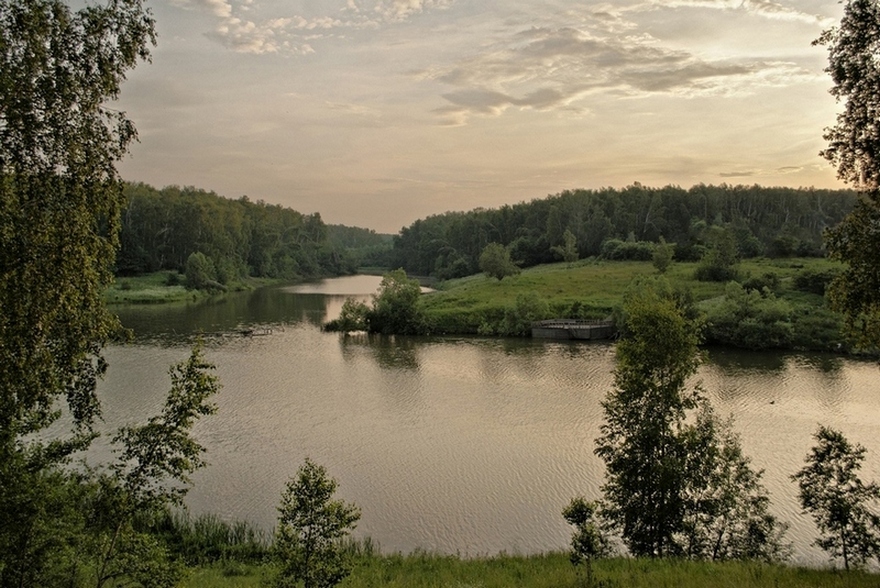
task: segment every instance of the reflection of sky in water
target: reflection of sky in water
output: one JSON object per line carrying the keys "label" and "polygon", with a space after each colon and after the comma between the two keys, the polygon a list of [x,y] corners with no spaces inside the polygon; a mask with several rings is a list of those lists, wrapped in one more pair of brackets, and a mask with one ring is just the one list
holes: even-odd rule
{"label": "reflection of sky in water", "polygon": [[[320,332],[319,323],[336,314],[346,296],[332,281],[333,296],[279,289],[226,305],[235,312],[220,323],[274,324],[283,326],[262,337],[220,336],[207,340],[207,359],[217,364],[223,388],[218,401],[221,411],[198,425],[197,432],[207,445],[210,468],[199,473],[188,501],[194,512],[214,512],[226,518],[244,518],[271,529],[283,484],[308,454],[339,480],[341,495],[360,504],[364,514],[358,533],[372,536],[386,551],[422,549],[468,554],[565,549],[571,532],[559,514],[573,495],[599,496],[604,468],[592,451],[602,420],[601,401],[613,384],[613,345],[484,338],[393,338]],[[823,553],[810,546],[814,535],[811,521],[800,514],[790,476],[801,467],[819,422],[838,428],[870,450],[864,477],[880,480],[880,384],[875,363],[821,355],[747,353],[714,349],[697,376],[720,416],[733,415],[746,452],[764,473],[776,514],[790,524],[796,563],[826,563]],[[110,373],[101,387],[108,422],[112,427],[150,413],[167,390],[167,367],[187,356],[186,346],[164,347],[165,343],[109,348]],[[154,317],[156,331],[181,329],[175,313],[144,309]]]}

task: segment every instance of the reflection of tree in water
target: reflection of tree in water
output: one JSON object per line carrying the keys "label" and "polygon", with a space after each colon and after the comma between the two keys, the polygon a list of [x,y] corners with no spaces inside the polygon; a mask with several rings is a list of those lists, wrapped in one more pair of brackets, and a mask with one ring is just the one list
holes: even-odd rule
{"label": "reflection of tree in water", "polygon": [[352,359],[351,348],[366,348],[379,367],[386,369],[401,369],[418,370],[419,366],[416,339],[409,337],[386,336],[377,334],[357,333],[340,335],[343,358]]}
{"label": "reflection of tree in water", "polygon": [[201,334],[207,335],[228,334],[250,329],[256,330],[271,329],[281,325],[304,323],[319,327],[323,324],[327,315],[327,299],[321,294],[293,294],[282,289],[269,287],[247,292],[231,293],[195,302],[152,305],[135,305],[115,308],[124,326],[132,330],[136,339],[182,340]]}
{"label": "reflection of tree in water", "polygon": [[727,375],[731,375],[744,372],[755,372],[763,374],[779,374],[785,371],[787,362],[787,356],[785,352],[769,351],[763,351],[759,353],[723,347],[714,347],[706,350],[705,357],[708,363],[713,365]]}
{"label": "reflection of tree in water", "polygon": [[841,356],[824,353],[816,353],[807,355],[797,356],[795,360],[796,365],[809,369],[814,369],[826,374],[837,374],[844,368],[844,362]]}

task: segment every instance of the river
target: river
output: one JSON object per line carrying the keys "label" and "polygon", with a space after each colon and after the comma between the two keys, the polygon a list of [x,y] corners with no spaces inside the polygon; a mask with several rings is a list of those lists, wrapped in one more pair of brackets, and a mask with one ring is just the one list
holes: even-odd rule
{"label": "river", "polygon": [[[357,276],[298,286],[267,288],[197,304],[121,307],[118,315],[136,334],[133,343],[106,349],[110,368],[100,388],[108,430],[158,412],[169,386],[168,366],[186,358],[194,338],[201,336],[223,386],[217,400],[219,412],[197,424],[195,433],[208,449],[209,467],[197,473],[186,502],[193,513],[214,513],[228,520],[242,519],[271,530],[283,486],[308,455],[339,481],[339,495],[363,508],[357,536],[371,536],[386,552],[422,550],[471,556],[499,553],[529,553],[566,549],[571,532],[560,513],[575,494],[598,499],[605,469],[592,451],[602,420],[601,401],[612,385],[614,347],[610,344],[478,338],[384,338],[321,332],[320,324],[337,315],[347,295],[366,298],[378,287],[379,277]],[[764,472],[775,514],[789,524],[795,564],[824,565],[828,557],[811,544],[816,531],[809,517],[800,513],[790,476],[801,467],[819,422],[837,428],[869,449],[863,477],[880,481],[880,380],[876,363],[829,355],[711,350],[697,377],[719,414],[733,416],[745,451]],[[107,448],[99,444],[95,455],[107,456]]]}

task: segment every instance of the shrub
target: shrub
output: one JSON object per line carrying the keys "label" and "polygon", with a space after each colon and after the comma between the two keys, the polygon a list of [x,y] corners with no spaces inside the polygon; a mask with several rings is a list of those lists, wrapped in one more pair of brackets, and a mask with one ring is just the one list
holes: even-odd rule
{"label": "shrub", "polygon": [[795,289],[801,291],[820,295],[824,295],[827,287],[831,282],[841,271],[834,269],[818,270],[816,269],[805,269],[794,275],[793,284]]}

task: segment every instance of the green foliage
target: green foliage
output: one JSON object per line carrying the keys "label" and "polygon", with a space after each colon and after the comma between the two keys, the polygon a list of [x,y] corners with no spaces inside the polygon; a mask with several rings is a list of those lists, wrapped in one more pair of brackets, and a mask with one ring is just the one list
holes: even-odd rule
{"label": "green foliage", "polygon": [[372,310],[364,303],[348,297],[344,302],[339,317],[331,321],[324,325],[324,329],[328,331],[337,331],[345,333],[357,331],[364,331],[368,330],[367,319]]}
{"label": "green foliage", "polygon": [[796,290],[820,295],[824,295],[829,286],[840,273],[838,269],[825,269],[821,270],[813,269],[806,269],[796,274],[793,279],[793,285]]}
{"label": "green foliage", "polygon": [[655,269],[661,274],[665,273],[671,264],[672,263],[675,249],[675,244],[668,244],[661,235],[659,243],[655,248],[652,257],[652,263]]}
{"label": "green foliage", "polygon": [[830,258],[846,262],[847,266],[831,285],[830,296],[833,307],[844,314],[847,329],[861,347],[872,350],[880,347],[880,301],[877,258],[878,234],[876,227],[880,214],[880,111],[877,101],[877,88],[880,83],[880,5],[874,0],[847,0],[844,4],[844,13],[839,26],[825,31],[814,43],[828,47],[829,63],[826,69],[834,84],[830,92],[839,101],[844,100],[844,108],[837,116],[837,124],[825,130],[824,137],[829,145],[820,154],[837,167],[838,177],[860,190],[864,195],[854,209],[840,224],[827,232],[826,243]]}
{"label": "green foliage", "polygon": [[55,0],[10,0],[0,3],[0,305],[4,309],[0,321],[0,444],[9,450],[22,438],[49,425],[57,416],[55,399],[65,395],[73,417],[76,438],[63,449],[55,446],[54,454],[68,453],[89,441],[91,424],[99,412],[93,384],[106,368],[98,350],[118,325],[102,306],[102,290],[109,282],[122,200],[115,165],[135,136],[134,127],[124,114],[106,109],[103,102],[117,97],[126,72],[149,55],[149,45],[154,40],[153,20],[137,0],[125,0],[72,12],[65,3]]}
{"label": "green foliage", "polygon": [[760,481],[764,471],[754,471],[750,466],[750,459],[743,454],[739,437],[733,431],[732,419],[719,421],[707,400],[701,400],[694,424],[683,429],[682,434],[687,454],[684,470],[689,485],[681,541],[683,553],[692,559],[725,560],[757,560],[765,562],[781,561],[788,556],[789,547],[782,539],[788,527],[769,513],[770,500],[767,492]]}
{"label": "green foliage", "polygon": [[268,557],[270,549],[270,537],[264,532],[243,521],[227,522],[222,520],[215,515],[203,515],[193,518],[184,511],[166,511],[158,518],[154,533],[159,536],[173,554],[192,566],[221,562],[260,563]]}
{"label": "green foliage", "polygon": [[712,246],[701,259],[695,273],[696,280],[724,282],[736,279],[737,275],[736,265],[738,261],[738,256],[735,239],[732,231],[725,229],[718,229],[713,231]]}
{"label": "green foliage", "polygon": [[[411,273],[449,279],[478,273],[478,258],[488,243],[495,242],[508,248],[514,261],[524,269],[558,260],[558,250],[566,230],[575,237],[579,258],[601,257],[606,243],[605,259],[650,259],[661,235],[674,244],[677,261],[698,261],[711,245],[714,227],[724,227],[732,232],[736,251],[744,259],[775,252],[773,241],[783,234],[792,238],[789,254],[805,256],[821,255],[822,229],[840,221],[852,208],[856,198],[853,192],[747,186],[714,186],[698,185],[688,189],[672,186],[656,188],[635,185],[623,189],[575,190],[496,209],[446,213],[421,219],[402,229],[394,239],[392,267],[401,267]],[[632,233],[634,242],[626,243]]]}
{"label": "green foliage", "polygon": [[821,535],[814,543],[834,557],[843,559],[845,569],[862,566],[868,560],[880,557],[880,518],[875,509],[880,496],[880,488],[874,483],[864,483],[857,475],[867,452],[863,446],[851,444],[842,433],[821,425],[814,437],[817,443],[806,457],[806,466],[791,477],[799,485],[799,500],[804,511],[812,515]]}
{"label": "green foliage", "polygon": [[546,301],[534,292],[527,292],[517,295],[515,305],[511,308],[504,309],[502,320],[491,323],[487,321],[481,326],[479,333],[484,335],[517,336],[521,337],[530,335],[533,322],[549,318],[549,307]]}
{"label": "green foliage", "polygon": [[[103,105],[118,97],[127,72],[149,56],[155,37],[153,18],[139,0],[119,0],[74,11],[61,0],[5,0],[0,3],[0,308],[0,486],[0,586],[77,585],[83,572],[78,566],[86,520],[80,508],[91,492],[84,482],[61,467],[72,453],[90,445],[100,412],[95,386],[107,367],[100,353],[104,344],[118,329],[118,321],[103,308],[102,291],[111,282],[122,198],[116,165],[137,135],[126,115]],[[47,434],[47,427],[60,417],[66,410],[71,432]]]}
{"label": "green foliage", "polygon": [[707,339],[713,342],[750,349],[790,348],[794,340],[793,309],[789,303],[776,297],[768,291],[747,290],[734,281],[727,285],[724,299],[709,310],[706,321],[707,325]]}
{"label": "green foliage", "polygon": [[421,295],[421,288],[417,280],[409,279],[401,268],[385,275],[380,285],[379,292],[373,296],[372,308],[367,311],[365,319],[367,330],[371,332],[384,334],[411,335],[423,333],[427,328],[422,314],[418,306],[419,299]]}
{"label": "green foliage", "polygon": [[880,207],[874,201],[862,200],[856,206],[855,210],[838,225],[825,233],[830,258],[846,263],[842,272],[830,283],[828,294],[833,308],[844,315],[847,330],[860,346],[866,349],[880,349],[880,274],[876,252],[880,249],[880,233],[875,229],[880,219]]}
{"label": "green foliage", "polygon": [[305,215],[289,208],[241,198],[237,200],[223,198],[215,193],[188,187],[171,186],[158,190],[144,184],[125,184],[124,189],[126,200],[122,213],[121,246],[116,266],[118,275],[137,275],[164,270],[184,272],[189,255],[202,252],[214,267],[211,279],[224,285],[247,277],[265,277],[279,279],[293,279],[353,273],[359,263],[365,260],[368,250],[375,247],[371,261],[377,264],[390,248],[390,238],[372,234],[381,245],[357,245],[368,241],[368,230],[337,226],[331,231],[318,214]]}
{"label": "green foliage", "polygon": [[216,274],[213,262],[200,252],[193,252],[187,259],[185,266],[185,284],[188,289],[209,289],[211,284],[216,283]]}
{"label": "green foliage", "polygon": [[505,277],[515,275],[519,273],[519,269],[511,260],[509,249],[498,243],[489,243],[484,249],[479,258],[479,267],[487,276],[497,278],[500,282]]}
{"label": "green foliage", "polygon": [[426,333],[429,329],[423,313],[419,306],[421,288],[417,280],[409,279],[403,270],[399,269],[389,273],[384,276],[377,293],[373,295],[371,306],[351,298],[345,300],[339,318],[328,322],[322,327],[328,331],[339,331],[345,333],[356,331],[365,331],[387,335],[414,335]]}
{"label": "green foliage", "polygon": [[603,242],[602,247],[601,255],[604,259],[621,261],[626,260],[643,261],[647,261],[653,258],[655,248],[652,243],[641,241],[625,241],[618,239],[610,239]]}
{"label": "green foliage", "polygon": [[584,564],[587,575],[587,586],[593,586],[593,561],[611,555],[613,550],[610,541],[604,534],[597,520],[598,503],[589,501],[582,497],[575,497],[563,511],[562,515],[569,524],[575,527],[571,541],[570,561],[576,566]]}
{"label": "green foliage", "polygon": [[633,556],[666,556],[679,554],[674,536],[681,531],[684,512],[685,479],[681,470],[686,451],[677,432],[683,424],[687,409],[696,407],[697,391],[683,392],[687,379],[695,373],[698,363],[696,330],[688,323],[672,299],[661,296],[652,290],[644,289],[632,294],[625,304],[626,330],[629,335],[618,343],[614,387],[603,402],[606,422],[600,427],[601,435],[596,441],[596,453],[606,464],[605,503],[602,516],[618,531]]}
{"label": "green foliage", "polygon": [[187,360],[172,367],[169,372],[172,384],[161,414],[152,418],[144,425],[122,427],[113,442],[122,446],[114,471],[128,494],[136,504],[155,505],[180,504],[190,482],[189,475],[206,464],[201,456],[206,450],[191,434],[191,428],[198,418],[216,413],[216,407],[210,400],[219,390],[218,379],[210,372],[215,368],[203,358],[201,348],[197,345]]}
{"label": "green foliage", "polygon": [[625,338],[618,343],[614,387],[603,402],[605,418],[595,452],[607,465],[602,516],[619,533],[632,555],[655,557],[682,556],[697,559],[775,559],[785,554],[781,539],[784,528],[768,513],[769,499],[759,481],[762,473],[752,471],[729,424],[720,423],[698,389],[686,390],[686,383],[698,368],[698,330],[681,301],[676,300],[661,280],[653,289],[645,284],[629,291],[621,317]]}
{"label": "green foliage", "polygon": [[776,272],[766,272],[757,277],[751,277],[745,280],[742,284],[743,290],[754,290],[763,293],[765,290],[772,293],[778,290],[781,285],[780,278]]}
{"label": "green foliage", "polygon": [[820,153],[837,168],[838,177],[860,189],[875,190],[880,186],[880,128],[877,124],[880,113],[877,102],[877,88],[880,83],[880,62],[876,59],[880,51],[880,5],[874,0],[848,0],[844,3],[844,13],[839,26],[826,30],[813,44],[828,46],[829,64],[825,71],[830,75],[834,84],[830,92],[839,101],[844,100],[844,108],[837,116],[837,124],[825,130],[824,137],[829,146]]}
{"label": "green foliage", "polygon": [[577,245],[577,237],[569,230],[567,228],[563,235],[563,245],[552,247],[552,251],[557,255],[562,258],[563,261],[570,264],[578,260],[579,256]]}
{"label": "green foliage", "polygon": [[[573,588],[582,584],[566,553],[556,552],[529,555],[453,556],[418,551],[408,554],[385,554],[363,558],[344,584],[348,588],[478,588]],[[613,588],[877,588],[877,574],[866,571],[856,571],[845,574],[832,570],[750,562],[701,562],[672,559],[650,559],[618,557],[598,560],[594,563],[595,575],[603,578],[597,585]],[[181,584],[181,588],[259,588],[265,585],[261,577],[270,571],[269,566],[234,566],[232,576],[228,565],[193,568]]]}
{"label": "green foliage", "polygon": [[328,588],[337,584],[350,573],[350,565],[342,543],[351,533],[360,517],[360,510],[355,506],[333,498],[337,488],[337,481],[328,477],[325,468],[307,458],[298,471],[295,479],[289,481],[282,496],[274,549],[281,568],[274,584],[280,588],[298,586],[300,581],[305,588]]}

